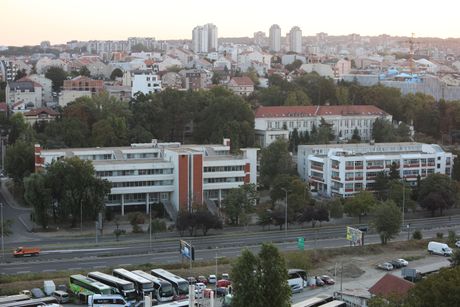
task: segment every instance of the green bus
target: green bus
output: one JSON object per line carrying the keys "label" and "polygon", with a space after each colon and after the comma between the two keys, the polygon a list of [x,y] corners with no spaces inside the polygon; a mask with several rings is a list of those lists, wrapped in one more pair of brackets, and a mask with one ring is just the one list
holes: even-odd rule
{"label": "green bus", "polygon": [[76,275],[70,275],[69,282],[70,290],[82,300],[86,301],[87,296],[95,294],[104,294],[109,295],[114,293],[113,289],[109,286],[95,280],[91,278],[78,274]]}

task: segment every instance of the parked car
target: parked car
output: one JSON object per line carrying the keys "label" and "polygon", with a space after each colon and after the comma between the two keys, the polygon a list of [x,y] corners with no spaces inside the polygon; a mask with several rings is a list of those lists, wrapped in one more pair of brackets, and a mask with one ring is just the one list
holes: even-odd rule
{"label": "parked car", "polygon": [[207,285],[208,283],[208,281],[206,277],[202,275],[201,275],[197,277],[197,282],[203,283],[203,284]]}
{"label": "parked car", "polygon": [[34,288],[30,290],[32,294],[33,297],[36,298],[41,298],[45,297],[45,295],[43,291],[39,288]]}
{"label": "parked car", "polygon": [[230,284],[231,286],[231,281],[224,279],[220,279],[222,280],[218,280],[217,283],[217,287],[225,287],[225,288],[229,286]]}
{"label": "parked car", "polygon": [[223,297],[228,294],[228,289],[224,287],[217,287],[216,290],[216,296],[219,297]]}
{"label": "parked car", "polygon": [[432,241],[428,243],[428,252],[431,254],[436,254],[446,256],[451,256],[453,253],[452,249],[446,244],[444,243],[436,242]]}
{"label": "parked car", "polygon": [[208,283],[211,284],[216,284],[217,280],[217,279],[216,275],[210,274],[212,275],[209,275],[208,279]]}
{"label": "parked car", "polygon": [[57,290],[53,292],[51,296],[55,297],[60,304],[66,303],[69,302],[69,297],[68,293],[60,290]]}
{"label": "parked car", "polygon": [[334,278],[333,280],[330,276],[326,275],[322,275],[321,277],[320,275],[320,279],[327,285],[334,285],[335,283]]}
{"label": "parked car", "polygon": [[404,266],[404,267],[408,265],[408,261],[404,259],[400,258],[395,260],[399,262]]}
{"label": "parked car", "polygon": [[394,269],[398,269],[404,266],[400,262],[396,260],[392,260],[388,262],[392,265]]}
{"label": "parked car", "polygon": [[315,277],[316,282],[316,286],[320,287],[325,285],[325,282],[319,277]]}
{"label": "parked car", "polygon": [[222,275],[222,279],[227,280],[231,279],[229,278],[229,274],[227,273],[223,273]]}
{"label": "parked car", "polygon": [[459,240],[455,242],[455,246],[459,248],[460,248],[460,240]]}
{"label": "parked car", "polygon": [[63,284],[61,284],[57,286],[56,289],[56,290],[65,291],[63,292],[68,292],[68,290],[67,285]]}
{"label": "parked car", "polygon": [[23,290],[18,293],[21,294],[28,296],[30,299],[32,296],[32,292],[31,294],[30,290]]}
{"label": "parked car", "polygon": [[388,262],[384,262],[384,263],[379,264],[378,263],[377,268],[384,270],[390,271],[394,269],[394,268],[392,264]]}
{"label": "parked car", "polygon": [[197,282],[195,285],[195,289],[200,291],[204,291],[202,290],[206,289],[206,285],[205,284],[201,282]]}
{"label": "parked car", "polygon": [[49,296],[56,290],[56,286],[54,282],[55,281],[49,280],[45,280],[43,284],[44,293],[48,296]]}

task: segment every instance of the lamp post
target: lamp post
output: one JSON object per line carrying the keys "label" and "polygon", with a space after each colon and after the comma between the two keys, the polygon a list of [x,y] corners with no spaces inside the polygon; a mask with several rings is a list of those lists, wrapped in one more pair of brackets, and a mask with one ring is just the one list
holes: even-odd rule
{"label": "lamp post", "polygon": [[3,213],[3,203],[0,203],[0,207],[1,223],[1,241],[2,257],[2,261],[5,261],[4,248],[4,230]]}
{"label": "lamp post", "polygon": [[288,204],[288,190],[284,189],[286,188],[281,188],[285,193],[285,237],[287,237],[288,218],[287,214]]}
{"label": "lamp post", "polygon": [[403,177],[403,182],[402,180],[403,188],[403,194],[402,211],[402,227],[404,227],[405,221],[405,177]]}
{"label": "lamp post", "polygon": [[[148,200],[149,216],[149,253],[152,252],[152,222],[151,217],[152,219],[151,212],[151,205],[149,201]],[[149,197],[148,195],[147,197]]]}

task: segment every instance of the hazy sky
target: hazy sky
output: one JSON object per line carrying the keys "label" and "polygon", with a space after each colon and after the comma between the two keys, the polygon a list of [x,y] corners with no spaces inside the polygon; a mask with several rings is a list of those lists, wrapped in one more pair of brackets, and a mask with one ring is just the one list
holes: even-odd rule
{"label": "hazy sky", "polygon": [[324,0],[320,1],[306,0],[224,0],[83,0],[0,0],[0,45],[13,45],[38,44],[43,40],[49,40],[53,44],[74,40],[105,39],[109,40],[124,39],[131,36],[146,36],[161,39],[191,39],[191,33],[194,26],[212,22],[218,26],[219,36],[227,37],[246,36],[252,37],[254,32],[261,30],[267,33],[270,25],[275,23],[280,24],[283,36],[293,26],[298,25],[302,30],[304,35],[313,35],[319,32],[326,32],[330,35],[357,33],[364,35],[373,35],[384,34],[408,36],[413,32],[419,37],[432,36],[443,37],[460,37],[460,0],[379,0]]}

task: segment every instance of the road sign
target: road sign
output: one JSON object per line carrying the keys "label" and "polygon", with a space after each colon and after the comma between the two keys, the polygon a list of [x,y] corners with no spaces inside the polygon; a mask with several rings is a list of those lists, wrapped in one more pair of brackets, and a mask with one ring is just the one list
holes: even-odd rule
{"label": "road sign", "polygon": [[304,250],[304,237],[298,237],[297,240],[297,246],[300,250]]}
{"label": "road sign", "polygon": [[347,226],[346,238],[351,244],[355,246],[359,246],[363,245],[363,232],[358,229]]}
{"label": "road sign", "polygon": [[180,240],[180,251],[181,255],[192,260],[195,260],[195,251],[193,246],[189,243],[183,240]]}

